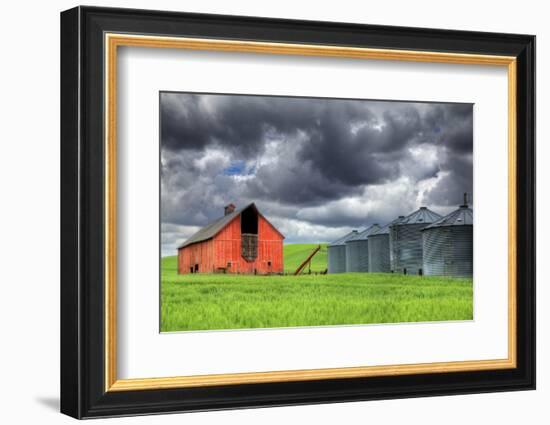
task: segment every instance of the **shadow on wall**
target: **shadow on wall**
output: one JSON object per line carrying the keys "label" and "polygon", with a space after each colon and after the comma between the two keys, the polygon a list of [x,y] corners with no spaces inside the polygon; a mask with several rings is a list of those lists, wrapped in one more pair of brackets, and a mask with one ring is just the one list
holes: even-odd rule
{"label": "shadow on wall", "polygon": [[37,403],[42,405],[47,408],[54,410],[58,412],[60,411],[60,402],[59,397],[44,397],[40,396],[35,398],[35,400]]}

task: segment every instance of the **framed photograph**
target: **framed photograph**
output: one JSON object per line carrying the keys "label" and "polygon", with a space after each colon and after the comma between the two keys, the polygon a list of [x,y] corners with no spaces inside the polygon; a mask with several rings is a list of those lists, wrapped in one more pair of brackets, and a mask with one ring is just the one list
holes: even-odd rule
{"label": "framed photograph", "polygon": [[61,190],[62,194],[61,367],[61,412],[80,418],[535,389],[535,36],[87,7],[78,7],[61,13]]}

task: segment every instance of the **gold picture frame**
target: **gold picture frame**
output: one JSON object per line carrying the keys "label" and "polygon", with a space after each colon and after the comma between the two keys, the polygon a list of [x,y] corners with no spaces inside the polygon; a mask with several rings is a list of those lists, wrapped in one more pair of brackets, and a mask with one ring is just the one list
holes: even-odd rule
{"label": "gold picture frame", "polygon": [[[105,336],[105,391],[145,390],[243,384],[311,380],[404,375],[414,374],[507,369],[516,367],[516,248],[516,134],[515,130],[516,114],[516,58],[511,56],[500,56],[419,51],[326,46],[189,38],[167,37],[106,33],[105,38],[105,70],[107,83],[105,87],[106,117],[105,145],[107,172],[105,191],[106,216],[105,253],[106,274],[105,279]],[[385,60],[495,66],[506,67],[508,75],[508,227],[509,231],[508,248],[508,357],[504,359],[356,367],[280,371],[168,377],[164,378],[118,379],[116,373],[116,183],[116,138],[117,52],[119,47],[137,47],[221,51],[246,53],[275,54],[351,58],[363,60]]]}

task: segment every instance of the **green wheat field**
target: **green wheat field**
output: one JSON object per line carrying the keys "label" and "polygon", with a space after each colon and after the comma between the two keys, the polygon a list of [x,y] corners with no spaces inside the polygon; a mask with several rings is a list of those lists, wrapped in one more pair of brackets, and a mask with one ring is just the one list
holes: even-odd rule
{"label": "green wheat field", "polygon": [[[325,275],[312,273],[326,269],[326,246],[316,256],[311,268],[312,274],[263,276],[210,274],[177,275],[177,257],[162,257],[161,286],[161,332],[258,328],[269,328],[436,321],[461,320],[471,320],[473,316],[473,288],[471,279],[410,276],[391,274],[355,273]],[[316,245],[285,245],[285,271],[291,273]]]}

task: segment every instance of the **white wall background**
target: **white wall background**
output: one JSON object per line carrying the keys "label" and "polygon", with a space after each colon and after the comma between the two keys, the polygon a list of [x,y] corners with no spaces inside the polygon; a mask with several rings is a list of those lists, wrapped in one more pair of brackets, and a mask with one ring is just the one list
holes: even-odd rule
{"label": "white wall background", "polygon": [[[0,420],[4,423],[69,423],[71,419],[58,414],[59,368],[59,57],[59,12],[78,4],[70,1],[57,0],[48,2],[10,2],[3,5],[0,23],[2,45],[0,67],[0,180],[2,199],[0,215],[0,329],[3,337],[0,343]],[[320,20],[487,31],[529,33],[537,35],[538,113],[538,162],[549,156],[550,127],[545,119],[550,113],[548,100],[550,68],[550,33],[544,1],[479,1],[463,0],[459,2],[424,1],[360,2],[349,0],[334,2],[283,0],[264,2],[249,0],[125,1],[98,1],[95,5],[160,9]],[[550,291],[546,284],[541,264],[539,268],[537,303],[538,337],[538,391],[307,406],[117,419],[108,422],[133,424],[154,423],[227,424],[287,423],[314,422],[438,424],[513,423],[547,423],[550,415],[546,406],[550,396],[550,316],[546,307],[550,302]],[[550,215],[550,200],[545,196],[544,182],[550,179],[550,168],[540,166],[538,172],[538,217]],[[540,220],[538,224],[538,258],[543,260],[550,256],[550,247],[542,242],[550,233],[549,220]]]}

